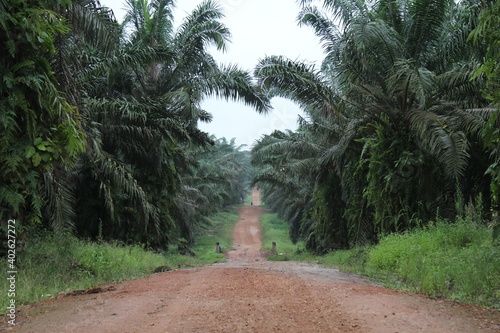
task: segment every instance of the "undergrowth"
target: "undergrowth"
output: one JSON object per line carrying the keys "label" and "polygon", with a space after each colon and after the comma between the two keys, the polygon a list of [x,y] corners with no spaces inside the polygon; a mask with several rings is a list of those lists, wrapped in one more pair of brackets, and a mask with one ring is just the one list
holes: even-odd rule
{"label": "undergrowth", "polygon": [[[16,265],[17,271],[15,300],[17,306],[30,303],[57,296],[58,294],[74,290],[85,289],[108,283],[143,277],[153,272],[155,268],[165,264],[164,256],[145,250],[139,246],[120,246],[116,244],[86,242],[68,234],[58,234],[43,232],[35,236],[32,236],[26,246],[18,252]],[[8,302],[7,293],[0,294],[1,313],[5,313]],[[0,283],[0,290],[8,290],[5,278]],[[1,259],[0,263],[1,267],[7,267],[6,259]]]}
{"label": "undergrowth", "polygon": [[494,308],[500,308],[500,247],[493,242],[491,228],[481,225],[477,225],[461,219],[456,223],[437,222],[425,228],[400,235],[390,235],[383,238],[378,245],[369,251],[366,262],[365,271],[368,275],[381,278],[396,287],[405,287],[433,297],[444,297]]}
{"label": "undergrowth", "polygon": [[264,248],[270,250],[270,242],[275,240],[282,255],[270,256],[269,260],[292,260],[314,262],[327,267],[336,267],[342,270],[370,277],[391,288],[408,290],[434,297],[443,297],[500,310],[500,247],[498,241],[493,241],[493,229],[469,218],[460,218],[455,222],[439,221],[431,224],[426,227],[401,234],[393,234],[382,237],[378,245],[359,246],[349,250],[337,250],[322,256],[316,256],[303,252],[301,243],[294,245],[288,239],[288,228],[286,223],[273,214],[266,214],[262,218]]}
{"label": "undergrowth", "polygon": [[[215,253],[215,242],[219,241],[223,247],[229,248],[232,240],[232,229],[238,219],[238,215],[234,211],[218,213],[209,218],[209,224],[190,249],[195,256],[179,254],[177,243],[172,245],[166,253],[154,253],[139,245],[131,246],[124,246],[117,243],[100,242],[96,243],[82,240],[68,234],[57,234],[45,231],[33,231],[27,243],[23,248],[18,250],[16,261],[17,274],[15,299],[16,307],[56,296],[61,293],[77,290],[91,288],[105,284],[140,278],[150,275],[160,266],[165,270],[206,265],[224,260],[224,255]],[[0,313],[5,314],[10,300],[7,292],[1,292],[0,297]],[[10,289],[6,276],[1,278],[0,285],[0,290],[6,291]],[[1,258],[0,267],[8,267],[6,258]]]}
{"label": "undergrowth", "polygon": [[263,214],[260,219],[262,239],[262,249],[269,252],[272,248],[272,242],[276,242],[276,254],[270,254],[268,258],[269,260],[280,261],[287,261],[291,260],[300,261],[306,261],[313,260],[312,254],[304,250],[304,242],[300,241],[295,244],[290,241],[288,230],[289,226],[285,221],[277,217],[276,214]]}

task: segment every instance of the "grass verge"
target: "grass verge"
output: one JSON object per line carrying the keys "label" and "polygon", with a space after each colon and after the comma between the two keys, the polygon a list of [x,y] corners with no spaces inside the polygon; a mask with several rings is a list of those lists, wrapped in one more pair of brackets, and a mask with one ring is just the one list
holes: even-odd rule
{"label": "grass verge", "polygon": [[500,309],[500,245],[493,240],[492,228],[474,223],[469,220],[459,219],[456,223],[442,222],[433,223],[425,228],[401,234],[394,234],[383,237],[378,245],[358,247],[348,250],[338,250],[322,256],[316,256],[296,250],[304,247],[301,243],[294,245],[288,240],[288,225],[273,214],[265,214],[262,219],[263,230],[266,248],[270,249],[267,243],[275,239],[278,243],[278,252],[283,252],[283,256],[270,256],[269,260],[292,260],[314,262],[327,267],[336,267],[342,270],[368,276],[393,289],[402,289],[425,294],[432,297],[443,297],[495,309]]}
{"label": "grass verge", "polygon": [[368,275],[380,278],[395,287],[409,289],[434,297],[444,297],[488,307],[500,309],[500,247],[493,242],[491,228],[471,223],[460,219],[457,223],[452,224],[441,222],[431,225],[426,228],[399,235],[390,235],[382,239],[379,244],[369,251],[366,261],[365,271]]}
{"label": "grass verge", "polygon": [[304,242],[301,241],[295,244],[292,243],[289,237],[289,226],[285,221],[279,218],[274,214],[267,213],[262,215],[260,221],[261,225],[262,243],[262,248],[264,251],[272,249],[272,242],[276,242],[276,254],[270,254],[268,258],[269,260],[278,261],[288,261],[292,260],[297,261],[314,261],[315,257],[305,250]]}
{"label": "grass verge", "polygon": [[196,255],[197,265],[203,265],[225,261],[224,255],[220,253],[215,253],[216,242],[219,242],[220,248],[224,251],[232,247],[233,232],[234,226],[238,221],[239,217],[236,207],[232,207],[230,211],[221,212],[214,215],[209,218],[210,224],[198,231],[195,239],[195,243],[192,248],[193,251]]}
{"label": "grass verge", "polygon": [[[56,234],[48,232],[39,232],[30,236],[30,240],[24,248],[18,252],[16,260],[17,271],[15,297],[16,307],[56,296],[61,293],[77,290],[91,288],[104,284],[145,277],[153,273],[155,269],[161,266],[171,268],[200,266],[217,262],[224,261],[224,255],[215,253],[215,242],[219,241],[223,247],[229,248],[232,240],[232,229],[238,218],[233,208],[233,212],[224,212],[216,214],[209,218],[211,224],[197,240],[195,244],[191,249],[195,253],[195,257],[179,254],[176,245],[172,245],[166,253],[156,253],[149,251],[138,245],[134,246],[122,246],[116,243],[95,243],[82,240],[68,234]],[[5,314],[11,298],[8,296],[9,282],[4,268],[0,284],[0,290],[5,291],[0,294],[0,314]],[[7,259],[3,257],[0,261],[0,267],[8,267]]]}

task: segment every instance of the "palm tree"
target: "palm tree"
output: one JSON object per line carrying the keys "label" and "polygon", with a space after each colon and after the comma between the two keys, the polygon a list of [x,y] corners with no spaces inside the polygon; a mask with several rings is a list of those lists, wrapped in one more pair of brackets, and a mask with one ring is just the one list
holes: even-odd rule
{"label": "palm tree", "polygon": [[484,74],[487,81],[485,89],[482,91],[486,99],[492,103],[492,107],[497,109],[489,119],[484,133],[485,145],[490,148],[492,158],[493,162],[488,169],[487,173],[491,175],[491,188],[494,203],[493,206],[497,213],[500,209],[500,150],[499,143],[500,134],[499,125],[498,108],[500,104],[500,79],[499,56],[495,45],[499,38],[499,30],[500,22],[499,18],[500,10],[500,3],[492,1],[486,1],[479,17],[479,22],[477,26],[471,33],[469,39],[473,40],[475,47],[486,46],[486,52],[485,62],[476,72],[474,76],[479,77]]}
{"label": "palm tree", "polygon": [[[303,8],[299,15],[299,23],[311,26],[322,41],[326,54],[320,74],[303,64],[278,57],[268,57],[260,62],[256,70],[259,83],[272,94],[287,97],[299,103],[313,118],[313,124],[317,124],[322,116],[331,129],[327,132],[330,140],[317,141],[325,144],[321,167],[317,174],[318,185],[314,188],[315,205],[324,217],[336,219],[336,231],[346,234],[343,223],[347,223],[350,242],[361,234],[355,230],[365,230],[363,238],[373,239],[374,234],[410,229],[419,218],[425,221],[437,215],[454,216],[453,199],[457,186],[464,192],[467,200],[480,193],[487,197],[483,174],[489,164],[480,145],[480,134],[485,122],[482,114],[470,110],[484,105],[485,101],[480,94],[483,81],[470,82],[470,78],[477,66],[482,51],[471,47],[466,42],[467,36],[475,24],[476,7],[465,1],[457,5],[453,2],[426,0],[405,1],[389,0],[373,4],[362,1],[351,2],[326,0],[323,6],[333,14],[333,20],[315,7],[307,6],[311,1],[301,1]],[[338,200],[333,194],[342,191],[343,207],[344,213],[336,216],[324,206]],[[323,239],[334,239],[331,231],[321,231]],[[470,185],[479,176],[483,180],[476,188]],[[333,22],[338,22],[342,29],[338,29]]]}
{"label": "palm tree", "polygon": [[[158,47],[162,47],[166,48],[170,45],[173,29],[173,12],[174,0],[156,0],[152,1],[142,0],[127,0],[127,5],[129,9],[124,19],[123,26],[124,29],[131,28],[131,32],[128,38],[131,43],[138,47],[148,46],[153,48]],[[153,83],[157,81],[160,68],[160,64],[153,60],[148,65],[149,80]]]}
{"label": "palm tree", "polygon": [[253,185],[258,185],[261,191],[263,200],[281,217],[288,221],[290,225],[290,238],[294,242],[311,232],[311,220],[306,218],[312,202],[312,198],[315,182],[315,178],[319,156],[322,150],[321,146],[314,142],[314,137],[308,131],[299,129],[298,133],[276,131],[261,138],[252,149],[252,163],[258,171],[253,181]]}
{"label": "palm tree", "polygon": [[190,167],[185,147],[196,146],[207,147],[213,143],[206,133],[200,131],[197,126],[199,120],[206,121],[211,118],[209,113],[201,109],[201,101],[207,96],[215,94],[222,97],[241,100],[262,112],[270,108],[267,99],[252,85],[249,74],[233,66],[220,67],[205,50],[211,43],[223,49],[230,33],[218,20],[222,15],[219,7],[209,1],[201,4],[186,18],[177,32],[172,31],[170,22],[161,22],[170,19],[172,1],[131,2],[127,22],[131,22],[130,38],[115,52],[90,68],[85,76],[94,84],[86,89],[87,96],[83,101],[84,114],[90,135],[89,149],[79,169],[80,182],[91,186],[82,187],[78,194],[80,219],[88,222],[77,225],[80,232],[96,237],[100,230],[109,237],[147,243],[155,247],[165,246],[175,232],[189,241],[191,233],[189,224],[185,219],[187,208],[179,198],[183,189],[182,176]]}
{"label": "palm tree", "polygon": [[0,57],[0,67],[3,83],[0,87],[0,126],[2,130],[0,136],[0,155],[3,162],[0,168],[0,220],[16,216],[26,223],[40,221],[43,207],[43,173],[51,172],[57,163],[67,168],[73,166],[78,155],[85,147],[77,111],[60,91],[50,62],[56,52],[56,40],[60,34],[68,33],[68,27],[60,15],[47,8],[45,1],[32,0],[28,1],[18,1],[0,2],[0,42],[2,50]]}
{"label": "palm tree", "polygon": [[177,204],[180,213],[179,220],[184,222],[186,232],[183,236],[186,240],[193,241],[193,235],[200,227],[200,221],[207,221],[205,217],[231,205],[241,204],[249,188],[249,170],[250,164],[249,153],[241,150],[242,146],[236,147],[234,138],[228,142],[225,138],[217,139],[212,135],[211,139],[215,145],[206,148],[192,145],[184,148],[188,151],[188,171],[182,174],[182,187],[177,198]]}
{"label": "palm tree", "polygon": [[[482,82],[471,83],[469,79],[477,65],[480,54],[466,43],[466,37],[474,26],[474,16],[478,9],[466,2],[458,3],[442,1],[416,1],[407,2],[399,1],[383,1],[372,9],[363,2],[356,2],[357,7],[350,15],[344,4],[334,1],[325,1],[325,5],[340,17],[345,32],[339,34],[323,25],[328,20],[313,8],[304,8],[300,15],[302,23],[311,25],[323,39],[327,53],[327,61],[342,89],[343,98],[355,114],[368,120],[372,129],[372,138],[365,142],[369,167],[367,195],[375,209],[376,220],[380,221],[389,216],[395,218],[390,223],[396,230],[401,222],[403,227],[411,218],[414,212],[433,214],[439,206],[442,212],[454,208],[446,205],[446,196],[453,196],[455,185],[445,185],[470,176],[470,154],[476,153],[474,145],[485,120],[466,109],[483,106],[485,102],[480,95]],[[423,193],[435,192],[428,197],[416,197],[411,193]],[[422,210],[417,206],[420,202],[432,204]],[[426,189],[427,184],[437,184],[437,189]],[[448,180],[440,185],[438,178]],[[484,170],[485,164],[474,167]],[[467,199],[474,194],[468,191]],[[447,193],[439,189],[448,188]]]}
{"label": "palm tree", "polygon": [[[98,0],[74,0],[63,5],[55,4],[49,4],[53,10],[60,14],[68,24],[69,29],[66,33],[57,35],[55,39],[55,47],[56,51],[50,60],[57,82],[58,89],[64,92],[66,98],[80,113],[74,119],[80,121],[85,118],[85,110],[82,105],[86,90],[80,77],[84,75],[88,67],[95,65],[95,58],[110,56],[112,52],[118,48],[119,34],[119,27],[110,8],[102,7]],[[75,184],[74,173],[65,168],[62,164],[56,163],[53,170],[44,173],[43,181],[44,201],[43,222],[45,226],[57,231],[73,228],[76,217],[75,212]],[[86,132],[87,125],[83,123],[81,130]]]}

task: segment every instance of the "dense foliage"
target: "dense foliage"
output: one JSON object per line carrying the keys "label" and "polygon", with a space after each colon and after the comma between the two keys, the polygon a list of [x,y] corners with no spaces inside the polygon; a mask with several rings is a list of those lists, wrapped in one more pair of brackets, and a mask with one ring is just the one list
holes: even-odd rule
{"label": "dense foliage", "polygon": [[493,105],[497,109],[488,122],[484,132],[485,144],[490,150],[494,163],[489,167],[488,172],[492,178],[491,187],[493,198],[493,203],[497,212],[500,208],[500,124],[500,120],[498,117],[498,110],[500,103],[500,2],[493,2],[484,8],[480,14],[478,25],[469,37],[477,45],[485,45],[486,49],[485,63],[476,71],[475,76],[483,75],[487,78],[486,82],[486,86],[483,92],[485,96]]}
{"label": "dense foliage", "polygon": [[[45,7],[43,1],[36,0],[24,1],[16,1],[0,2],[0,46],[2,50],[0,61],[0,72],[2,79],[0,86],[0,154],[2,162],[0,166],[0,220],[5,221],[6,217],[14,215],[30,221],[40,221],[43,205],[43,194],[44,174],[53,172],[55,165],[71,166],[75,164],[78,155],[84,148],[83,134],[77,108],[68,102],[59,88],[58,82],[50,63],[57,51],[56,46],[58,36],[68,32],[69,28],[58,14]],[[61,1],[61,5],[68,5]]]}
{"label": "dense foliage", "polygon": [[[332,249],[347,248],[356,244],[376,241],[380,235],[408,230],[424,225],[437,217],[453,220],[464,205],[472,201],[479,201],[486,221],[497,216],[496,196],[489,190],[498,186],[497,159],[498,123],[492,116],[494,109],[488,96],[498,92],[494,83],[498,45],[498,40],[486,31],[476,32],[477,36],[487,36],[475,45],[467,39],[480,26],[496,31],[491,10],[499,10],[492,2],[464,1],[422,0],[346,1],[324,0],[322,10],[304,0],[298,18],[299,24],[311,27],[320,39],[326,56],[320,69],[280,56],[271,56],[261,60],[254,72],[258,82],[270,95],[292,99],[307,113],[296,132],[275,132],[262,138],[253,148],[252,161],[261,171],[253,181],[263,189],[264,201],[290,223],[292,240],[305,238],[307,248],[321,253]],[[492,143],[485,148],[483,138],[488,123],[491,128],[487,141]],[[482,64],[485,75],[477,72]]]}
{"label": "dense foliage", "polygon": [[25,228],[37,223],[56,231],[68,229],[85,238],[140,243],[156,248],[165,248],[173,237],[192,242],[193,230],[204,221],[204,216],[228,205],[241,202],[248,187],[248,155],[231,141],[219,140],[198,129],[198,121],[211,121],[211,114],[200,106],[207,95],[240,101],[263,113],[269,109],[269,101],[252,82],[250,74],[234,65],[219,65],[207,50],[211,46],[224,51],[231,34],[221,21],[223,16],[220,6],[209,0],[200,3],[174,30],[172,14],[175,2],[171,0],[127,0],[128,12],[123,24],[117,23],[111,10],[101,6],[98,0],[24,1],[0,1],[0,70],[2,74],[0,113],[0,155],[3,162],[0,168],[0,221],[16,217]]}

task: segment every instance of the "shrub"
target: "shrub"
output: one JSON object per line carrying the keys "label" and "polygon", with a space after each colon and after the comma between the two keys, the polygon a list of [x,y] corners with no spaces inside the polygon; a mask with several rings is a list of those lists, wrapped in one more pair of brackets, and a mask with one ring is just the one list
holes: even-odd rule
{"label": "shrub", "polygon": [[499,307],[500,273],[500,262],[499,249],[493,242],[491,229],[461,219],[456,223],[446,223],[441,221],[424,228],[400,235],[394,234],[382,238],[379,244],[369,252],[366,264],[366,273],[372,276],[389,279],[392,283],[398,286],[408,286],[416,291],[437,297],[446,297],[492,307]]}

